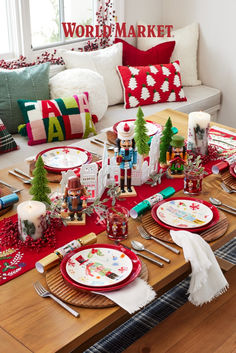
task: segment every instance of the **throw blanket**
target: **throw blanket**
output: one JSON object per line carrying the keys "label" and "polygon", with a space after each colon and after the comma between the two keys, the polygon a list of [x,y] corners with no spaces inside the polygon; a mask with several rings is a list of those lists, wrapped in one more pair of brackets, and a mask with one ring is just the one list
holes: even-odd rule
{"label": "throw blanket", "polygon": [[212,250],[209,245],[200,235],[186,231],[175,231],[171,230],[170,234],[174,242],[178,245],[183,248],[183,251],[186,261],[190,261],[192,270],[190,285],[188,290],[189,296],[188,298],[190,302],[197,306],[201,305],[210,301],[225,292],[229,286],[223,274]]}

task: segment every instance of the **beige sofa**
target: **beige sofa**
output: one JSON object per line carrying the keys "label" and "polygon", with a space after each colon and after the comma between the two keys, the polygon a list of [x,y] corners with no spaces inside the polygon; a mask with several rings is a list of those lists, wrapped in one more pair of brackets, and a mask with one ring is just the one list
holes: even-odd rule
{"label": "beige sofa", "polygon": [[[178,102],[155,104],[142,107],[145,115],[148,116],[158,111],[169,108],[181,111],[187,113],[201,110],[209,112],[212,116],[212,120],[217,120],[217,112],[219,111],[220,107],[221,94],[219,90],[202,85],[189,87],[183,87],[187,98],[187,102]],[[42,150],[48,148],[56,146],[62,146],[66,144],[76,144],[76,140],[49,143],[33,146],[28,146],[27,139],[19,135],[13,135],[20,149],[0,156],[0,169],[9,167],[14,164],[18,164],[26,158],[30,156],[35,155]],[[129,109],[128,110],[124,109],[123,104],[118,104],[120,105],[109,106],[104,116],[97,124],[97,133],[114,125],[115,123],[124,119],[132,119],[136,117],[137,108]]]}

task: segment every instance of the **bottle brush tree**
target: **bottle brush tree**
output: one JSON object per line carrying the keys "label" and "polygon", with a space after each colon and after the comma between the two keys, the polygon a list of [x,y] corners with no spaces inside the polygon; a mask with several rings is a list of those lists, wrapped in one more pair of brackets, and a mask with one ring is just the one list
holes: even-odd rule
{"label": "bottle brush tree", "polygon": [[33,196],[32,200],[40,201],[45,203],[50,204],[51,202],[48,196],[48,195],[51,191],[49,187],[48,186],[48,181],[46,175],[47,173],[44,167],[44,163],[42,158],[43,157],[39,156],[36,163],[35,168],[33,172],[32,186],[29,192]]}
{"label": "bottle brush tree", "polygon": [[166,162],[166,153],[170,145],[171,139],[173,135],[172,128],[172,122],[170,118],[171,117],[169,117],[165,125],[165,127],[163,131],[160,143],[160,163],[165,164]]}
{"label": "bottle brush tree", "polygon": [[135,121],[135,133],[134,137],[138,153],[141,155],[148,154],[148,153],[150,149],[148,143],[148,142],[150,138],[147,133],[149,131],[148,130],[146,126],[146,121],[145,121],[143,112],[141,108],[141,107],[138,108],[137,117]]}

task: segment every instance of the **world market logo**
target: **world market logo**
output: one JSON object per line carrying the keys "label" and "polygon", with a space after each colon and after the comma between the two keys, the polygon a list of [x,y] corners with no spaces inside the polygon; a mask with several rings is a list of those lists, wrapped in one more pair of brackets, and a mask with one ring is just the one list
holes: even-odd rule
{"label": "world market logo", "polygon": [[172,37],[171,32],[173,28],[173,25],[138,25],[136,27],[131,24],[128,28],[125,22],[121,23],[117,23],[110,25],[105,25],[101,26],[97,25],[94,26],[90,25],[84,25],[76,24],[76,22],[62,22],[64,33],[66,38],[70,37],[73,38],[77,37],[80,38],[107,38],[114,34],[114,37],[165,37]]}

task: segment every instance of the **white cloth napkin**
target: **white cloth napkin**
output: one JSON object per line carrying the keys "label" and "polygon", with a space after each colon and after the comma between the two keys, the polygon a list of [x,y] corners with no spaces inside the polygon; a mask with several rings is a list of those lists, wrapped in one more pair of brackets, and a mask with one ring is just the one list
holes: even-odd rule
{"label": "white cloth napkin", "polygon": [[126,286],[118,290],[109,292],[93,292],[105,296],[117,304],[131,314],[142,308],[150,302],[156,297],[156,293],[153,289],[147,282],[140,278],[136,278],[135,280]]}
{"label": "white cloth napkin", "polygon": [[192,270],[190,285],[188,290],[189,296],[188,298],[190,302],[197,306],[209,302],[226,291],[228,289],[229,285],[224,276],[210,246],[200,235],[186,231],[175,231],[171,230],[170,234],[174,242],[178,245],[183,248],[183,251],[186,261],[190,261]]}

